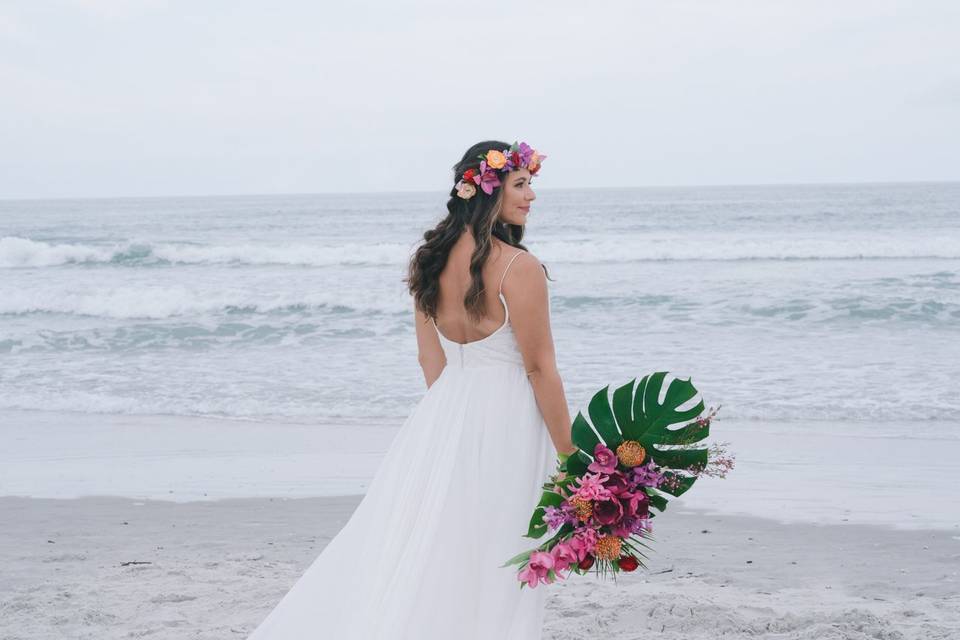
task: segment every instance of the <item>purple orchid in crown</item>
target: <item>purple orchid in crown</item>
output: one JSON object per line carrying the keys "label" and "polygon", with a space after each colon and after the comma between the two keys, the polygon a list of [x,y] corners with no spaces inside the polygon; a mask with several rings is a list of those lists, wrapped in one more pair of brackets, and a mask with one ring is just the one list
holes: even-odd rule
{"label": "purple orchid in crown", "polygon": [[505,151],[506,161],[505,170],[510,171],[520,168],[524,168],[529,166],[535,152],[534,149],[524,142],[520,142],[519,144],[515,143],[511,148]]}
{"label": "purple orchid in crown", "polygon": [[496,170],[488,166],[484,159],[480,164],[479,173],[473,177],[473,181],[488,195],[492,194],[493,190],[501,184]]}

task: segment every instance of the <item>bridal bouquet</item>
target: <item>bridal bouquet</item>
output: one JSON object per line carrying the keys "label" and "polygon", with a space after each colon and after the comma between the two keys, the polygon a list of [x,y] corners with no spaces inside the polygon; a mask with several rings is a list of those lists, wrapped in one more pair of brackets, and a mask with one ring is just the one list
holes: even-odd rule
{"label": "bridal bouquet", "polygon": [[704,407],[702,400],[687,408],[681,408],[698,394],[690,379],[673,379],[663,390],[667,372],[655,372],[614,389],[612,403],[608,395],[609,384],[594,395],[588,405],[589,422],[580,411],[572,424],[572,439],[578,450],[568,457],[560,455],[558,470],[543,487],[544,491],[530,521],[526,537],[539,539],[550,530],[554,534],[539,546],[517,555],[500,566],[517,565],[521,588],[566,577],[563,572],[583,574],[593,569],[604,576],[643,567],[645,540],[652,539],[652,509],[663,512],[670,496],[680,496],[702,475],[724,477],[734,464],[723,445],[703,446],[702,442],[709,434],[710,423],[718,408],[701,417]]}

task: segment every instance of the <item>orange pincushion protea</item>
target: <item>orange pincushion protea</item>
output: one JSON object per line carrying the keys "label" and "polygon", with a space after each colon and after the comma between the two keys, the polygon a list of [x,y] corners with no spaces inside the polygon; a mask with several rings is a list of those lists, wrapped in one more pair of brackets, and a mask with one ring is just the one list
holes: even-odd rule
{"label": "orange pincushion protea", "polygon": [[595,555],[598,559],[605,560],[615,560],[619,558],[621,553],[621,548],[622,542],[620,538],[608,535],[600,537],[596,545]]}
{"label": "orange pincushion protea", "polygon": [[646,455],[645,448],[639,442],[631,440],[625,440],[616,448],[616,454],[619,460],[625,467],[632,467],[639,466],[643,461]]}
{"label": "orange pincushion protea", "polygon": [[574,496],[569,499],[569,503],[573,508],[579,520],[586,521],[592,514],[592,501],[584,499],[578,496]]}

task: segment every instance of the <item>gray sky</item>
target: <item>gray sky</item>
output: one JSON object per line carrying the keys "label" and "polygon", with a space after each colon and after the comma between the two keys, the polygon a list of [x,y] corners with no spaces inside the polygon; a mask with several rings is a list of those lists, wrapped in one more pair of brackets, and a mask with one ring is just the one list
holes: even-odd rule
{"label": "gray sky", "polygon": [[575,187],[960,179],[960,3],[953,1],[813,0],[581,1],[321,1],[1,0],[0,13],[0,198],[449,189],[451,166],[471,143],[483,139],[525,140],[548,155],[539,181],[541,188]]}

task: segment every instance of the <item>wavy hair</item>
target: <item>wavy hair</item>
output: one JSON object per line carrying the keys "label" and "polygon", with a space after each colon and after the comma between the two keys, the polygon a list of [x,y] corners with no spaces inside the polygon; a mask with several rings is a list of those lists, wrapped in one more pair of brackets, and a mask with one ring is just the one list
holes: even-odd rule
{"label": "wavy hair", "polygon": [[[471,168],[479,170],[480,158],[490,150],[504,150],[511,144],[496,140],[477,142],[467,150],[460,161],[453,166],[453,183],[447,204],[447,215],[433,228],[424,233],[422,243],[411,258],[405,280],[410,293],[414,296],[416,307],[429,317],[435,319],[439,294],[439,277],[448,260],[450,251],[465,229],[469,229],[475,242],[475,248],[471,256],[469,268],[471,283],[463,302],[469,317],[478,322],[485,314],[486,301],[483,292],[482,269],[492,249],[492,237],[496,237],[511,246],[526,250],[521,241],[524,234],[524,225],[514,225],[498,220],[502,204],[502,185],[495,188],[490,195],[478,188],[476,194],[467,201],[459,197],[455,186],[464,172]],[[548,278],[550,274],[543,266]]]}

